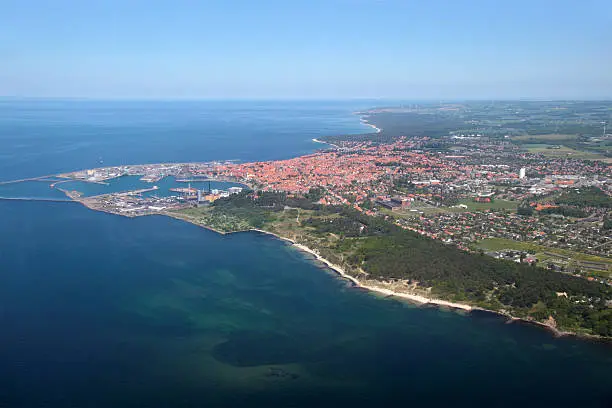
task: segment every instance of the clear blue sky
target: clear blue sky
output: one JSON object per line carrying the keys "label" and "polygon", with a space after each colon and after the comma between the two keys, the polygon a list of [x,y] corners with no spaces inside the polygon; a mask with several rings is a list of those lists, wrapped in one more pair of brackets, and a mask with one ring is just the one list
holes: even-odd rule
{"label": "clear blue sky", "polygon": [[213,1],[103,0],[0,0],[0,96],[41,96],[109,98],[357,98],[446,99],[469,98],[612,98],[612,1],[606,0],[484,0],[480,1],[460,0],[310,0],[223,0]]}

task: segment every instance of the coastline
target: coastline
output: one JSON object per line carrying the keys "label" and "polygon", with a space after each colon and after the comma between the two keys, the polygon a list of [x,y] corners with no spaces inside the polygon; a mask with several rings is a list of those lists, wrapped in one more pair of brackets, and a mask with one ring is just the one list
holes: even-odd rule
{"label": "coastline", "polygon": [[403,292],[396,292],[385,288],[364,284],[356,278],[346,273],[344,269],[340,266],[332,263],[328,260],[320,256],[317,252],[306,246],[292,241],[294,246],[298,249],[314,256],[317,260],[322,262],[330,269],[334,271],[341,277],[351,281],[357,287],[365,289],[369,291],[382,294],[386,296],[395,297],[408,300],[412,302],[424,305],[428,304],[469,311],[473,310],[472,306],[466,304],[456,303],[434,298],[428,298],[423,296],[411,294]]}
{"label": "coastline", "polygon": [[[467,304],[457,303],[435,298],[428,298],[423,296],[411,294],[403,292],[396,292],[385,288],[368,285],[363,283],[353,276],[348,274],[341,266],[334,264],[320,255],[314,250],[289,238],[264,230],[252,228],[252,229],[236,232],[257,232],[269,235],[281,240],[289,243],[300,251],[310,254],[317,260],[325,264],[330,269],[335,272],[339,276],[352,282],[356,287],[364,289],[390,297],[395,297],[413,302],[422,305],[432,305],[467,311],[477,310],[472,306]],[[223,234],[232,234],[231,233],[221,233]],[[490,312],[497,313],[495,311]]]}
{"label": "coastline", "polygon": [[323,144],[329,145],[336,149],[340,149],[340,147],[338,145],[328,142],[320,140],[316,138],[311,139],[313,142]]}
{"label": "coastline", "polygon": [[[373,132],[377,134],[382,132],[382,129],[378,128],[375,124],[370,123],[367,118],[369,116],[365,113],[354,112],[354,114],[359,116],[359,120],[360,124],[367,126],[375,130]],[[336,149],[340,149],[341,147],[333,143],[322,140],[316,139],[318,138],[313,138],[312,141],[316,143],[326,144],[331,146]],[[365,135],[370,133],[357,133],[360,134]]]}
{"label": "coastline", "polygon": [[[470,313],[474,311],[487,312],[507,319],[506,324],[518,323],[525,324],[543,329],[547,331],[556,337],[560,337],[571,336],[586,340],[597,341],[608,343],[612,343],[612,338],[603,337],[598,335],[586,334],[560,330],[554,326],[546,323],[514,316],[508,313],[483,308],[463,303],[452,302],[441,299],[425,297],[404,292],[398,292],[385,288],[365,284],[346,272],[341,266],[334,264],[320,255],[314,250],[289,238],[262,229],[252,228],[247,230],[227,232],[219,231],[203,225],[197,224],[193,224],[223,235],[230,235],[236,233],[255,232],[271,236],[275,238],[288,243],[300,251],[313,256],[315,260],[322,262],[324,264],[339,277],[348,280],[357,288],[363,289],[374,294],[380,294],[386,297],[391,297],[421,306],[431,306],[443,309],[452,309],[464,312]],[[180,217],[172,217],[189,223],[190,221]]]}
{"label": "coastline", "polygon": [[369,123],[369,121],[362,116],[360,120],[361,123],[367,126],[372,127],[375,131],[375,133],[380,133],[381,131],[382,130],[373,124]]}
{"label": "coastline", "polygon": [[[491,313],[498,316],[506,318],[506,323],[509,324],[516,322],[538,327],[547,331],[557,337],[573,336],[581,339],[606,342],[607,343],[612,342],[612,338],[608,338],[597,335],[587,334],[560,330],[553,325],[533,320],[517,317],[507,313],[483,308],[463,303],[452,302],[441,299],[424,297],[420,295],[411,294],[404,292],[398,292],[385,288],[365,284],[346,272],[341,266],[334,264],[321,256],[314,250],[289,238],[267,231],[253,228],[248,230],[236,232],[257,232],[272,236],[276,238],[289,243],[300,251],[310,254],[318,261],[323,263],[340,277],[350,281],[354,284],[354,287],[364,289],[375,294],[381,294],[387,297],[391,297],[421,306],[431,306],[443,309],[454,309],[469,313],[476,311]],[[222,232],[222,234],[232,234],[234,232],[226,233]]]}

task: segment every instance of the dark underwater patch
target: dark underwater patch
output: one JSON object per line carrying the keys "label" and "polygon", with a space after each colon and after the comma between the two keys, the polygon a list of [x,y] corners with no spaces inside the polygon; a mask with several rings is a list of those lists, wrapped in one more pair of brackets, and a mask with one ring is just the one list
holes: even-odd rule
{"label": "dark underwater patch", "polygon": [[307,353],[304,349],[303,345],[295,339],[283,334],[270,332],[246,331],[242,331],[232,335],[228,340],[214,347],[212,354],[215,359],[224,363],[242,367],[275,364],[288,364],[302,361],[307,358]]}

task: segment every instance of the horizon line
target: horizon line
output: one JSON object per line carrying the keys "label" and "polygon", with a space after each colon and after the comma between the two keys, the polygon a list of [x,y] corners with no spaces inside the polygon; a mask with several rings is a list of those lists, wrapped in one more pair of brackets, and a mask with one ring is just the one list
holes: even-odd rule
{"label": "horizon line", "polygon": [[568,97],[560,98],[543,97],[479,98],[411,98],[389,97],[347,97],[343,98],[333,97],[107,97],[73,96],[6,96],[0,95],[0,101],[19,100],[62,101],[104,102],[102,101],[115,102],[191,102],[254,101],[310,101],[314,102],[321,101],[385,101],[419,103],[489,102],[575,102],[579,101],[598,102],[605,102],[612,101],[612,97],[598,97],[588,98]]}

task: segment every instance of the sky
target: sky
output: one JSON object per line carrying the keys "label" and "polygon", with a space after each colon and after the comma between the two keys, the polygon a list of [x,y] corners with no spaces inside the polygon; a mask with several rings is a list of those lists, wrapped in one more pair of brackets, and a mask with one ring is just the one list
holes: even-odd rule
{"label": "sky", "polygon": [[418,0],[243,0],[171,0],[0,0],[0,96],[173,99],[337,99],[370,98],[415,100],[428,99],[582,99],[612,99],[612,0],[552,0]]}

